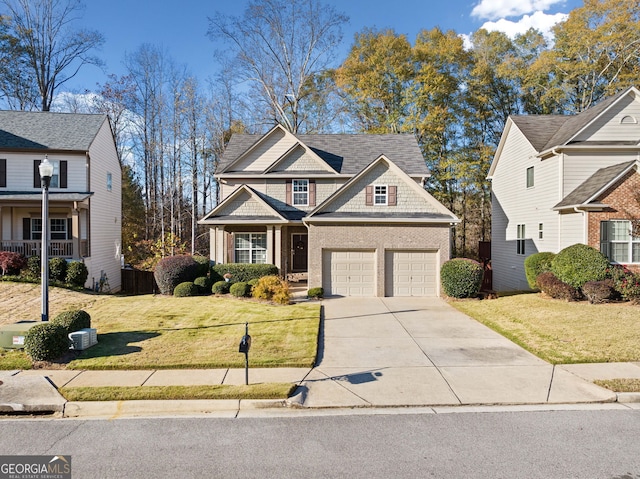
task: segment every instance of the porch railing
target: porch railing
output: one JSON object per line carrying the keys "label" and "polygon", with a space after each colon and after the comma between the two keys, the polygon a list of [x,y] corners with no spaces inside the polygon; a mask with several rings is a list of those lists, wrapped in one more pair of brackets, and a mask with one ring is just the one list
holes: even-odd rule
{"label": "porch railing", "polygon": [[[19,240],[0,240],[0,250],[15,252],[23,255],[26,257],[37,256],[41,256],[41,241]],[[49,257],[56,257],[73,258],[73,240],[51,240],[49,246]]]}

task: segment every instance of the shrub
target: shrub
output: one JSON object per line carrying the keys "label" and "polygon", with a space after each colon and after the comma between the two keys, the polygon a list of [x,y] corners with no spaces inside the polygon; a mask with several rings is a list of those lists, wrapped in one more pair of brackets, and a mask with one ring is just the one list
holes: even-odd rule
{"label": "shrub", "polygon": [[530,288],[535,289],[539,288],[536,282],[536,278],[542,273],[551,271],[551,264],[555,254],[551,252],[541,252],[530,255],[526,258],[524,262],[525,274]]}
{"label": "shrub", "polygon": [[322,287],[315,287],[309,289],[307,295],[310,298],[317,298],[315,299],[323,298],[324,292]]}
{"label": "shrub", "polygon": [[210,265],[210,260],[208,257],[200,255],[194,255],[193,258],[198,264],[198,271],[197,276],[200,277],[205,276],[205,277],[209,275]]}
{"label": "shrub", "polygon": [[174,289],[173,293],[174,297],[185,297],[198,296],[200,293],[200,288],[192,282],[184,282],[177,285]]}
{"label": "shrub", "polygon": [[576,244],[565,248],[561,251],[553,258],[552,263],[551,270],[557,278],[563,282],[568,284],[575,288],[579,288],[588,281],[599,281],[606,278],[609,265],[607,258],[595,248],[582,244]]}
{"label": "shrub", "polygon": [[18,253],[7,251],[0,251],[0,267],[3,276],[7,274],[16,274],[22,269],[26,266],[27,262],[26,258]]}
{"label": "shrub", "polygon": [[634,302],[640,302],[640,275],[626,270],[624,274],[618,277],[614,284],[614,288],[621,295],[623,299]]}
{"label": "shrub", "polygon": [[255,278],[250,280],[247,282],[251,287],[253,287],[258,284],[259,278]]}
{"label": "shrub", "polygon": [[41,256],[32,256],[27,259],[26,276],[30,279],[39,279],[41,275]]}
{"label": "shrub", "polygon": [[65,280],[66,283],[72,286],[83,287],[88,277],[88,270],[86,266],[83,262],[77,261],[73,261],[67,265],[67,270]]}
{"label": "shrub", "polygon": [[210,294],[212,286],[213,286],[213,281],[208,277],[202,276],[200,277],[199,277],[194,280],[194,284],[199,288],[201,296],[202,295],[206,295]]}
{"label": "shrub", "polygon": [[54,257],[49,260],[49,277],[51,280],[58,281],[62,283],[65,281],[66,277],[67,265],[67,261],[63,258],[58,257]]}
{"label": "shrub", "polygon": [[159,289],[162,294],[172,294],[175,287],[179,284],[184,282],[193,281],[198,275],[198,271],[199,267],[197,262],[189,255],[178,255],[162,258],[157,264],[154,272],[154,276]]}
{"label": "shrub", "polygon": [[230,287],[230,292],[233,296],[238,297],[245,297],[251,294],[252,287],[248,283],[244,282],[233,283]]}
{"label": "shrub", "polygon": [[483,274],[484,274],[482,265],[473,260],[464,258],[457,258],[448,261],[443,264],[440,275],[443,288],[446,295],[456,298],[460,298],[475,297],[479,291],[482,284]]}
{"label": "shrub", "polygon": [[226,273],[230,273],[232,282],[248,282],[252,279],[258,279],[264,276],[273,275],[278,275],[279,271],[275,265],[267,264],[230,263],[226,263],[224,264],[217,264],[212,267],[212,272],[214,272],[222,278]]}
{"label": "shrub", "polygon": [[554,299],[562,299],[568,301],[575,301],[580,299],[580,294],[578,290],[572,286],[560,280],[551,272],[546,272],[541,274],[536,278],[536,282],[542,291]]}
{"label": "shrub", "polygon": [[52,324],[56,324],[64,327],[67,331],[68,334],[83,329],[91,327],[91,318],[89,314],[83,310],[69,310],[61,313],[50,321]]}
{"label": "shrub", "polygon": [[62,325],[51,322],[43,322],[32,327],[25,335],[25,352],[35,361],[44,361],[56,359],[60,357],[69,350],[69,342],[67,329]]}
{"label": "shrub", "polygon": [[279,304],[289,304],[291,295],[288,282],[275,275],[263,276],[258,280],[257,284],[253,287],[252,294],[254,298],[269,300]]}
{"label": "shrub", "polygon": [[222,281],[218,281],[213,284],[212,289],[212,293],[215,294],[225,294],[229,293],[231,284],[231,283],[228,282],[223,280]]}
{"label": "shrub", "polygon": [[585,283],[581,288],[582,292],[587,298],[591,304],[603,303],[612,298],[615,293],[612,280],[608,279],[609,280],[597,281],[590,281]]}

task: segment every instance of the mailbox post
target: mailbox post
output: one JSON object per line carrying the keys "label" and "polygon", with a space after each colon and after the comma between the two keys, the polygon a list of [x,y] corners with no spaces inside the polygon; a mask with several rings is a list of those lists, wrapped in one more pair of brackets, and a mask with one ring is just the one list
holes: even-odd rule
{"label": "mailbox post", "polygon": [[248,385],[248,370],[249,366],[248,359],[248,355],[251,344],[251,337],[248,333],[248,321],[245,324],[245,335],[241,339],[239,347],[239,352],[245,354],[245,385]]}

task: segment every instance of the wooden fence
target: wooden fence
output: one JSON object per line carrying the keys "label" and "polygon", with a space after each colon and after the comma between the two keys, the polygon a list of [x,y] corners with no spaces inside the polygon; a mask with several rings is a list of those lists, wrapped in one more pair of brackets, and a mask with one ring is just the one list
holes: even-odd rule
{"label": "wooden fence", "polygon": [[158,288],[154,278],[154,272],[131,269],[121,269],[121,275],[122,293],[135,295],[142,294],[155,294],[158,292]]}

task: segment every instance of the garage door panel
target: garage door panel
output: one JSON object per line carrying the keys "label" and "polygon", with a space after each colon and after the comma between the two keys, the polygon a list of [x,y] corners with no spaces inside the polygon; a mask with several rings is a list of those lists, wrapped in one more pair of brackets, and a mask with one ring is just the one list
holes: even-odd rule
{"label": "garage door panel", "polygon": [[323,256],[324,271],[323,278],[323,287],[326,295],[355,296],[375,296],[375,259],[373,251],[324,251]]}
{"label": "garage door panel", "polygon": [[387,251],[386,256],[387,280],[386,289],[386,294],[392,296],[437,296],[437,251]]}

